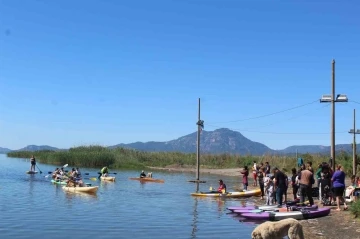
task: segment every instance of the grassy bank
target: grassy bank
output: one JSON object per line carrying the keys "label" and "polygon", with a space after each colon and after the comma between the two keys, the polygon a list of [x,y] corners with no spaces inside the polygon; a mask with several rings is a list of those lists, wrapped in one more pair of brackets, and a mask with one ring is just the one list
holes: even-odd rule
{"label": "grassy bank", "polygon": [[[195,166],[196,162],[196,154],[188,154],[176,152],[145,152],[123,148],[109,149],[105,147],[96,146],[84,146],[71,148],[67,151],[39,151],[35,152],[23,151],[16,151],[8,153],[8,157],[25,158],[29,158],[33,155],[42,163],[56,164],[60,165],[67,164],[74,166],[99,168],[108,165],[112,168],[142,168],[147,166],[156,167],[164,167],[172,165],[181,166]],[[201,166],[205,168],[233,168],[242,167],[246,165],[251,166],[253,161],[260,162],[269,162],[271,166],[276,166],[284,171],[289,173],[292,168],[296,166],[296,161],[295,157],[270,155],[261,156],[220,154],[218,155],[203,154],[201,157]],[[336,158],[336,163],[341,163],[345,168],[347,174],[350,175],[352,171],[352,156],[342,151]],[[317,155],[303,154],[304,162],[311,161],[315,169],[319,163],[328,161],[328,157],[321,155]]]}

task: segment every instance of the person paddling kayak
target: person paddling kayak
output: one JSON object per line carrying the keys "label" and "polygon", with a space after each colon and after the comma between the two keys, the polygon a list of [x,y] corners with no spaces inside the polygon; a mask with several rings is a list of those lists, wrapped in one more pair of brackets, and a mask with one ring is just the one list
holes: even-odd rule
{"label": "person paddling kayak", "polygon": [[218,192],[222,193],[226,193],[226,185],[224,184],[222,179],[219,180],[219,185]]}
{"label": "person paddling kayak", "polygon": [[101,171],[101,175],[105,177],[107,177],[107,176],[109,173],[108,167],[106,166],[102,168]]}
{"label": "person paddling kayak", "polygon": [[31,158],[30,157],[31,166],[30,171],[35,171],[36,160],[33,154]]}
{"label": "person paddling kayak", "polygon": [[140,178],[145,178],[146,176],[145,172],[144,171],[143,169],[140,175]]}

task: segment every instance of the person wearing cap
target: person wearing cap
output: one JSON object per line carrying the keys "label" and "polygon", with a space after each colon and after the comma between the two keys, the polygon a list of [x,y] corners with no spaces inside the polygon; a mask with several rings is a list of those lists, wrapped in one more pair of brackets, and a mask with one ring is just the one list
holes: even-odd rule
{"label": "person wearing cap", "polygon": [[222,179],[219,180],[219,185],[218,192],[222,193],[226,193],[226,185],[224,184]]}
{"label": "person wearing cap", "polygon": [[140,178],[145,178],[146,176],[145,172],[144,171],[143,169],[140,175]]}
{"label": "person wearing cap", "polygon": [[288,177],[276,167],[273,169],[274,175],[274,181],[275,189],[276,201],[278,205],[278,206],[282,206],[283,200],[283,195],[287,187],[287,185]]}

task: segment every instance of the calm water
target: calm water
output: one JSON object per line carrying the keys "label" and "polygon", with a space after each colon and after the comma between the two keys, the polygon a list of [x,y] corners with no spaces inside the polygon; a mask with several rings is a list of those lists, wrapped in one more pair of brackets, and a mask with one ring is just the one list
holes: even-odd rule
{"label": "calm water", "polygon": [[[1,238],[78,238],[200,238],[249,238],[255,224],[241,223],[239,219],[227,214],[226,207],[238,205],[242,203],[255,204],[251,198],[245,200],[235,199],[219,200],[206,198],[202,199],[190,196],[191,192],[195,191],[196,185],[187,181],[195,178],[193,174],[181,173],[153,172],[154,178],[160,178],[165,180],[165,184],[153,183],[147,183],[143,184],[138,181],[128,180],[129,177],[138,177],[139,171],[117,171],[117,182],[85,181],[100,186],[96,196],[84,194],[65,193],[61,187],[50,183],[50,179],[43,177],[57,166],[61,166],[37,164],[44,174],[30,175],[24,173],[31,167],[29,161],[21,159],[8,158],[0,153],[0,232]],[[207,175],[202,175],[201,179],[208,182],[200,185],[200,191],[207,191],[210,186],[216,187],[219,176]],[[238,184],[239,178],[229,177],[222,177],[229,189]],[[92,176],[97,176],[98,170],[82,168],[82,173],[88,172]]]}

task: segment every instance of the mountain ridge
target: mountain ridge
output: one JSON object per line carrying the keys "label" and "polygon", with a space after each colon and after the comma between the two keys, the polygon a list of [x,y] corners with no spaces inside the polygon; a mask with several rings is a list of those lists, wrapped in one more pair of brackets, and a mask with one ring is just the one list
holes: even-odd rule
{"label": "mountain ridge", "polygon": [[[282,154],[295,154],[297,152],[301,154],[308,153],[330,153],[330,146],[316,145],[293,145],[280,150],[275,150],[270,148],[264,144],[250,140],[237,131],[235,131],[225,128],[220,128],[213,131],[206,131],[204,130],[201,132],[200,143],[201,152],[205,154],[218,154],[225,153],[245,155]],[[172,140],[160,142],[155,141],[141,142],[139,141],[126,144],[122,143],[110,146],[108,148],[113,149],[119,147],[134,149],[141,151],[164,152],[171,152],[196,153],[196,147],[197,131]],[[17,150],[13,150],[6,148],[0,148],[0,153],[7,153],[13,151],[31,151],[48,150],[59,151],[66,150],[47,145],[29,145],[25,147]],[[351,152],[352,148],[352,144],[339,144],[334,147],[337,151],[341,150]]]}

